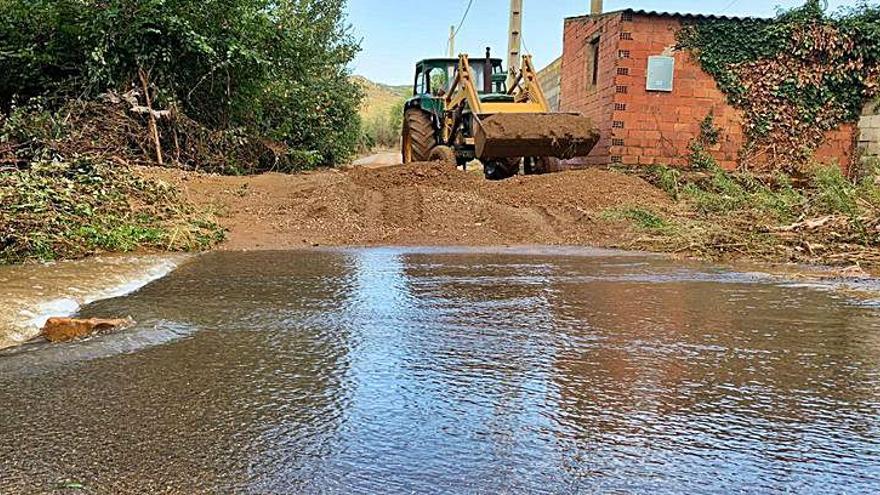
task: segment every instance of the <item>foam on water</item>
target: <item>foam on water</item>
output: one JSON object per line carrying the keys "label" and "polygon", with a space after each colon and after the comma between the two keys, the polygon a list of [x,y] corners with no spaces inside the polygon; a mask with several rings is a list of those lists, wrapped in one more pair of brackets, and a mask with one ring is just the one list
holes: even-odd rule
{"label": "foam on water", "polygon": [[[166,256],[149,255],[145,256],[112,256],[35,265],[0,267],[0,280],[3,303],[0,307],[0,349],[17,345],[35,337],[48,318],[72,316],[84,305],[100,300],[118,297],[134,292],[173,271],[187,257],[178,255]],[[127,315],[106,315],[111,318]]]}

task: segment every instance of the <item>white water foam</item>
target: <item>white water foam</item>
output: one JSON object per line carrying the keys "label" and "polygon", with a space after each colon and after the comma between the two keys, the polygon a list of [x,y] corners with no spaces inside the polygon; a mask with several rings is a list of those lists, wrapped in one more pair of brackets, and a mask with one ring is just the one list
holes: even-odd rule
{"label": "white water foam", "polygon": [[0,274],[0,281],[4,286],[4,308],[0,308],[0,349],[20,344],[35,337],[48,319],[52,317],[65,317],[73,315],[84,305],[101,300],[118,297],[137,291],[148,284],[169,274],[186,258],[182,256],[115,256],[77,261],[18,267],[7,267]]}

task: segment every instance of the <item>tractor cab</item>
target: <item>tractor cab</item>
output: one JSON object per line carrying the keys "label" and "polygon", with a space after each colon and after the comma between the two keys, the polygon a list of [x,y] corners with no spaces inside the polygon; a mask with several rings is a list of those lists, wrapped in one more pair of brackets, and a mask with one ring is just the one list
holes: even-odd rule
{"label": "tractor cab", "polygon": [[[439,98],[446,96],[455,80],[459,65],[459,58],[436,58],[421,61],[417,63],[412,96],[421,97],[425,96]],[[474,84],[479,95],[507,95],[507,90],[506,86],[507,74],[503,69],[501,60],[494,58],[469,61],[474,78]]]}

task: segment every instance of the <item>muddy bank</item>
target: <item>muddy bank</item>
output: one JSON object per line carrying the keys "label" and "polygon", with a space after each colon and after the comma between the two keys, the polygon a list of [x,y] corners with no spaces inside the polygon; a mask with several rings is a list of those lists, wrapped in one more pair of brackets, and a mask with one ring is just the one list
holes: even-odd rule
{"label": "muddy bank", "polygon": [[191,201],[215,211],[222,225],[228,229],[228,241],[220,248],[229,250],[275,249],[319,245],[458,245],[469,246],[527,244],[612,246],[624,245],[635,236],[627,221],[608,218],[607,211],[627,206],[643,206],[659,212],[672,207],[668,195],[639,178],[609,171],[594,169],[539,176],[518,177],[504,182],[487,182],[480,174],[458,170],[438,162],[376,169],[357,168],[293,175],[271,174],[248,177],[225,177],[161,169],[144,169],[143,173],[158,176],[177,185]]}

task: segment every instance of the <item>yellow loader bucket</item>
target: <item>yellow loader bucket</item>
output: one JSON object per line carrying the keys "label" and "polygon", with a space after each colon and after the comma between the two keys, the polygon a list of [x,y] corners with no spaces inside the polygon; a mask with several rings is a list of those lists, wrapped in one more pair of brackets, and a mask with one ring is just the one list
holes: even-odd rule
{"label": "yellow loader bucket", "polygon": [[561,113],[499,113],[483,118],[476,119],[474,135],[477,159],[486,159],[529,157],[553,157],[564,159],[588,155],[599,140],[599,135],[591,120],[580,115]]}

